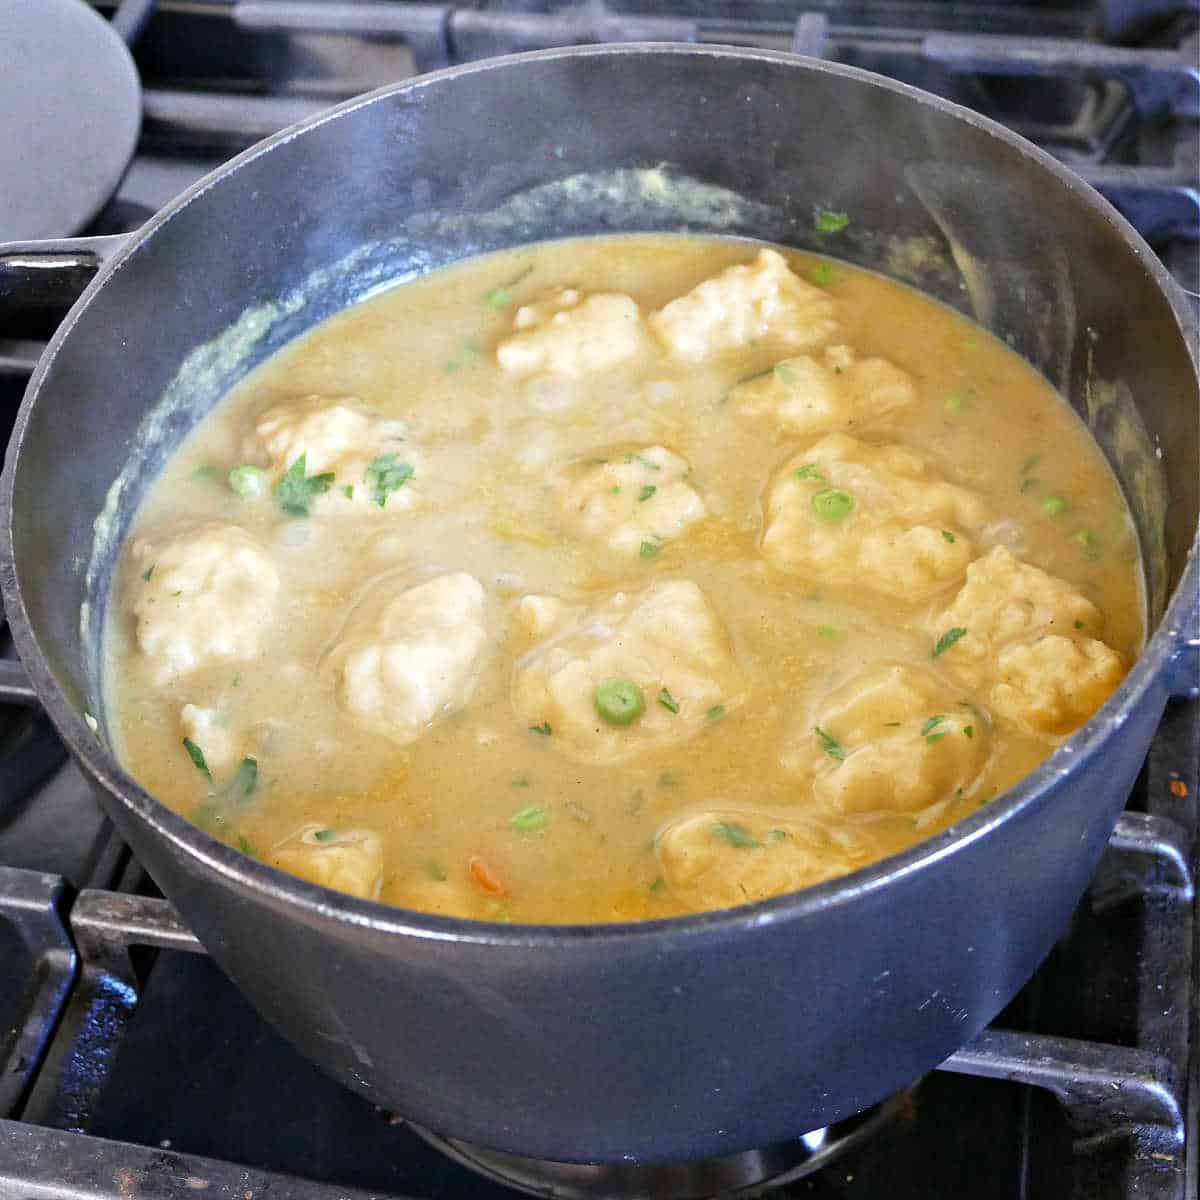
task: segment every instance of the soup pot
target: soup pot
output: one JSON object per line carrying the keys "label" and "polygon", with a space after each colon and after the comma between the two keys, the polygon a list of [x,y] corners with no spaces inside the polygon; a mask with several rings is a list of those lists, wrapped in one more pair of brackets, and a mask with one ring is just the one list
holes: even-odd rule
{"label": "soup pot", "polygon": [[[270,1023],[348,1088],[435,1131],[518,1154],[572,1161],[653,1161],[713,1155],[782,1140],[858,1111],[928,1071],[992,1020],[1045,957],[1081,895],[1126,799],[1169,694],[1196,684],[1197,368],[1187,303],[1150,250],[1112,208],[1056,161],[994,123],[909,87],[845,67],[752,49],[626,44],[529,54],[428,74],[355,100],[253,147],[184,193],[108,257],[53,339],[29,384],[3,470],[3,602],[32,685],[120,832],[223,969]],[[822,250],[915,284],[970,314],[1034,363],[1079,411],[1104,449],[1134,510],[1143,547],[1150,639],[1121,686],[1099,713],[1012,791],[910,850],[813,889],[725,911],[634,924],[526,927],[441,918],[352,898],[291,877],[219,843],[147,794],[109,751],[101,683],[101,637],[115,554],[140,498],[173,447],[235,381],[284,342],[382,285],[479,252],[550,237],[665,229],[742,236]],[[59,246],[47,268],[85,269],[89,250]],[[815,209],[845,212],[851,223],[837,235],[816,230]],[[34,247],[6,255],[10,271],[41,271]]]}

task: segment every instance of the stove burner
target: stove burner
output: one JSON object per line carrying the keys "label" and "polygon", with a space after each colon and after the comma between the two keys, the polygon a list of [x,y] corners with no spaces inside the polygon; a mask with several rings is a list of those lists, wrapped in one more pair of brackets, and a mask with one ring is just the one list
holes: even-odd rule
{"label": "stove burner", "polygon": [[880,1131],[909,1103],[912,1092],[908,1090],[843,1121],[773,1146],[707,1159],[657,1164],[574,1164],[522,1157],[442,1136],[410,1123],[410,1128],[432,1147],[479,1175],[526,1194],[562,1200],[742,1200],[771,1192],[829,1166],[834,1160]]}

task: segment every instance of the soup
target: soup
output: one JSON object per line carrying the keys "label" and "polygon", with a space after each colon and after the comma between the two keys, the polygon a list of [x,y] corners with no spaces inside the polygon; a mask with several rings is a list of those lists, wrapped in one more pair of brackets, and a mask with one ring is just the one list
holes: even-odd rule
{"label": "soup", "polygon": [[1144,638],[1139,559],[1130,517],[1103,457],[1071,410],[1030,366],[965,318],[900,284],[835,261],[738,241],[661,235],[557,241],[478,258],[389,290],[313,329],[250,373],[184,442],[146,497],[124,547],[107,629],[106,702],[120,757],[147,790],[227,843],[315,883],[422,911],[489,920],[595,922],[663,917],[754,901],[836,877],[915,843],[986,804],[1037,765],[1111,694]]}

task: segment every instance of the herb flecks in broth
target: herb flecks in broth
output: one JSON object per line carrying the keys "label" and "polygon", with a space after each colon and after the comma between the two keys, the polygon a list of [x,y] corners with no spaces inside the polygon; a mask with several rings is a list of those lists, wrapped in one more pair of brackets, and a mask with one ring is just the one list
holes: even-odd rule
{"label": "herb flecks in broth", "polygon": [[[469,262],[388,292],[327,322],[262,365],[191,435],[150,493],[127,544],[109,631],[106,685],[123,758],[150,791],[234,847],[317,884],[430,912],[503,921],[613,921],[745,903],[834,879],[945,827],[1012,785],[1092,713],[1118,683],[1142,636],[1135,541],[1120,495],[1094,444],[1046,383],[998,342],[912,290],[842,264],[729,241],[644,237],[551,243]],[[843,214],[818,210],[813,224],[832,247],[846,228]]]}

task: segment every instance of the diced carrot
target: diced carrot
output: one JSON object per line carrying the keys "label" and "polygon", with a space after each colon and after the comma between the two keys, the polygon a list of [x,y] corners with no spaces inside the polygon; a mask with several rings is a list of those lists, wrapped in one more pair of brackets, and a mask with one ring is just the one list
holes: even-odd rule
{"label": "diced carrot", "polygon": [[1188,794],[1188,789],[1186,784],[1181,780],[1177,778],[1171,780],[1169,784],[1169,789],[1174,796],[1178,798],[1186,798]]}
{"label": "diced carrot", "polygon": [[470,858],[467,865],[469,874],[474,882],[486,892],[492,895],[504,895],[505,889],[502,882],[485,860],[477,855]]}

